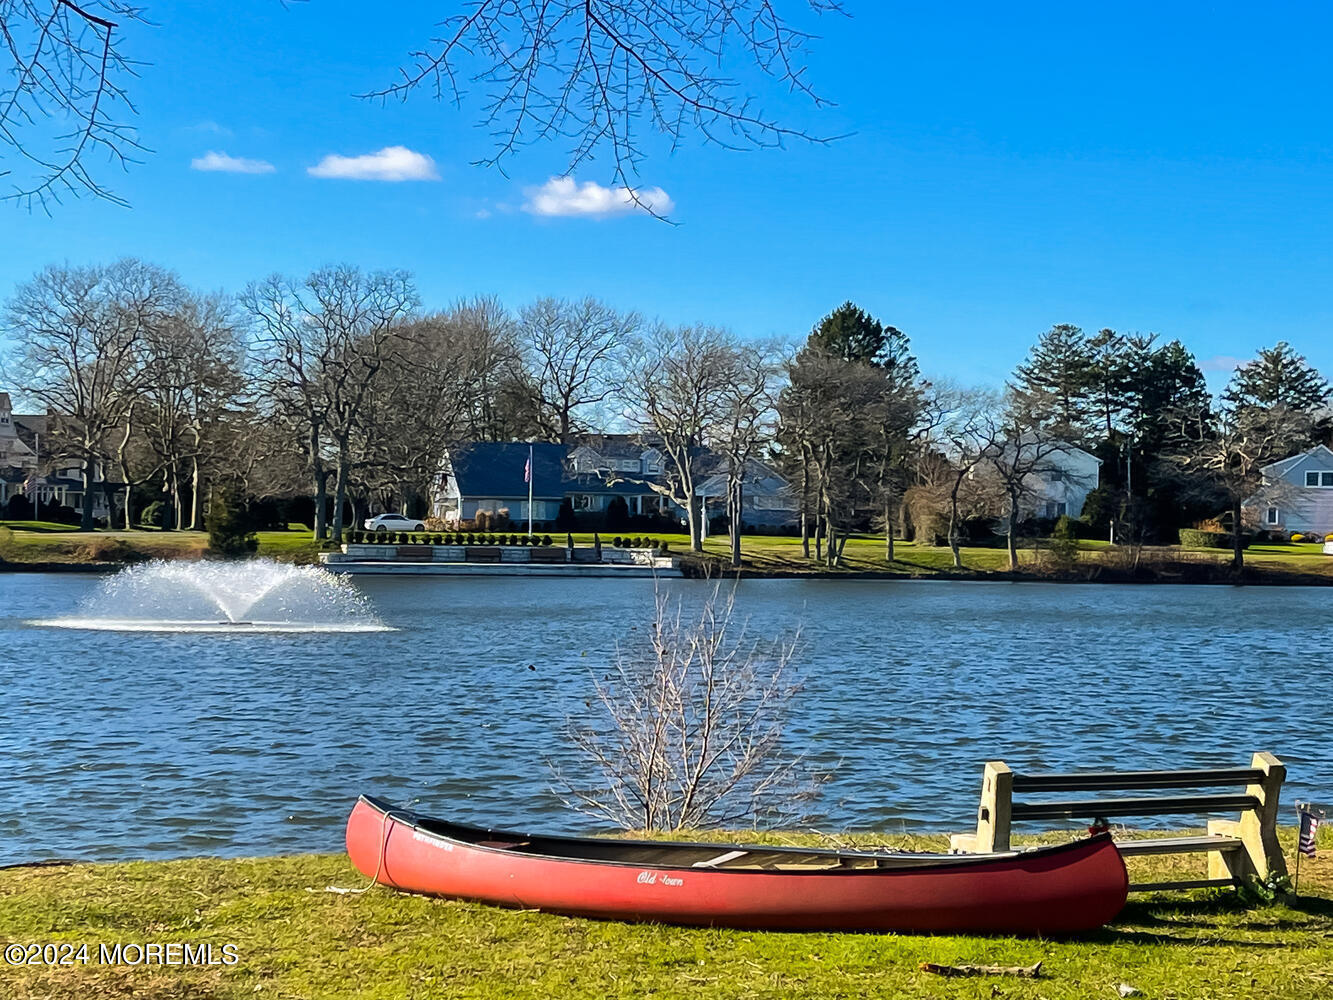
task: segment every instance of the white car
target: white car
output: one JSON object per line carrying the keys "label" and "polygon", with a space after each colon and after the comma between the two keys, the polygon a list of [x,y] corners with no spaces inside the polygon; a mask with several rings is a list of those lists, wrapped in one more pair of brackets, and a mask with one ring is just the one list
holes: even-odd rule
{"label": "white car", "polygon": [[378,533],[386,533],[390,531],[401,532],[419,532],[424,530],[423,521],[411,519],[396,513],[384,513],[364,521],[364,526],[367,531]]}

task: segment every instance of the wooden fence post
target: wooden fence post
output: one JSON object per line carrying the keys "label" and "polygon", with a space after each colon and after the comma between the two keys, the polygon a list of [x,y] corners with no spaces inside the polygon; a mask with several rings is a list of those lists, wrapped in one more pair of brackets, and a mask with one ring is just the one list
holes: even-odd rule
{"label": "wooden fence post", "polygon": [[1229,853],[1209,852],[1209,878],[1233,878],[1241,880],[1252,874],[1263,880],[1285,876],[1287,872],[1285,860],[1276,833],[1280,791],[1286,772],[1285,765],[1272,753],[1260,752],[1252,755],[1251,767],[1264,772],[1260,782],[1246,786],[1246,793],[1259,801],[1257,807],[1243,811],[1239,821],[1213,820],[1208,823],[1208,834],[1237,837],[1244,843],[1244,850]]}
{"label": "wooden fence post", "polygon": [[1013,771],[1002,761],[988,761],[985,766],[978,817],[975,851],[981,853],[1009,850],[1012,805]]}

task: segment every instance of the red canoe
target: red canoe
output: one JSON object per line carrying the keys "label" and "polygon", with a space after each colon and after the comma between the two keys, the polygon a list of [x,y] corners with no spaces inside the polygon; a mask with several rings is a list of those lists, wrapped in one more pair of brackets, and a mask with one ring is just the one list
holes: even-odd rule
{"label": "red canoe", "polygon": [[1093,930],[1114,918],[1124,905],[1129,887],[1125,866],[1108,834],[1057,846],[996,855],[962,855],[864,852],[781,847],[534,836],[479,829],[423,816],[362,795],[349,818],[346,836],[348,856],[361,872],[385,885],[407,891],[585,917],[750,929],[797,930],[964,932],[1061,935]]}

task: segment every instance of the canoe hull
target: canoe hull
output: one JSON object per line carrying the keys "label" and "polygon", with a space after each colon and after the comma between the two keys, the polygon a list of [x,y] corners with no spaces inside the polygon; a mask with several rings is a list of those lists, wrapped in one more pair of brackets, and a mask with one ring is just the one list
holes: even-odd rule
{"label": "canoe hull", "polygon": [[413,892],[583,917],[764,930],[949,932],[1067,935],[1093,930],[1114,918],[1126,901],[1128,881],[1123,860],[1108,836],[1011,856],[899,869],[837,869],[800,872],[667,866],[661,867],[516,853],[465,842],[421,828],[413,814],[387,809],[362,797],[349,818],[346,840],[349,857],[361,872],[387,886]]}

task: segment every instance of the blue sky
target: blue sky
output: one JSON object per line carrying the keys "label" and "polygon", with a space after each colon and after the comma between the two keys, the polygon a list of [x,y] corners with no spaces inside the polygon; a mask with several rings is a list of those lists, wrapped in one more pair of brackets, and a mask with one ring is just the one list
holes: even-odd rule
{"label": "blue sky", "polygon": [[[0,207],[0,298],[44,264],[140,256],[173,268],[198,287],[233,290],[274,270],[298,274],[331,260],[411,269],[429,306],[490,292],[515,305],[538,295],[593,296],[671,322],[713,322],[748,336],[802,336],[818,317],[848,297],[908,333],[927,373],[972,382],[1000,382],[1045,328],[1060,321],[1181,338],[1222,381],[1229,361],[1284,338],[1333,376],[1329,294],[1333,246],[1333,117],[1326,51],[1333,11],[1317,4],[1242,5],[901,5],[847,0],[852,19],[826,18],[809,66],[813,82],[838,105],[822,112],[770,90],[763,101],[790,124],[824,134],[855,133],[832,144],[737,154],[691,142],[647,161],[640,180],[671,198],[673,227],[643,215],[544,217],[521,209],[535,188],[564,172],[568,151],[560,144],[527,147],[502,173],[470,164],[491,148],[474,103],[459,109],[422,95],[383,107],[351,96],[384,84],[449,3],[376,8],[335,0],[289,5],[260,0],[221,5],[189,1],[149,6],[156,28],[135,27],[131,51],[147,63],[134,87],[141,138],[154,151],[113,184],[132,208],[85,199],[44,214]],[[390,182],[309,176],[327,156],[360,157],[393,146],[409,151],[389,160],[438,178]],[[272,172],[247,174],[191,169],[210,152],[272,164]],[[577,183],[611,184],[610,165],[596,161],[577,170]]]}

